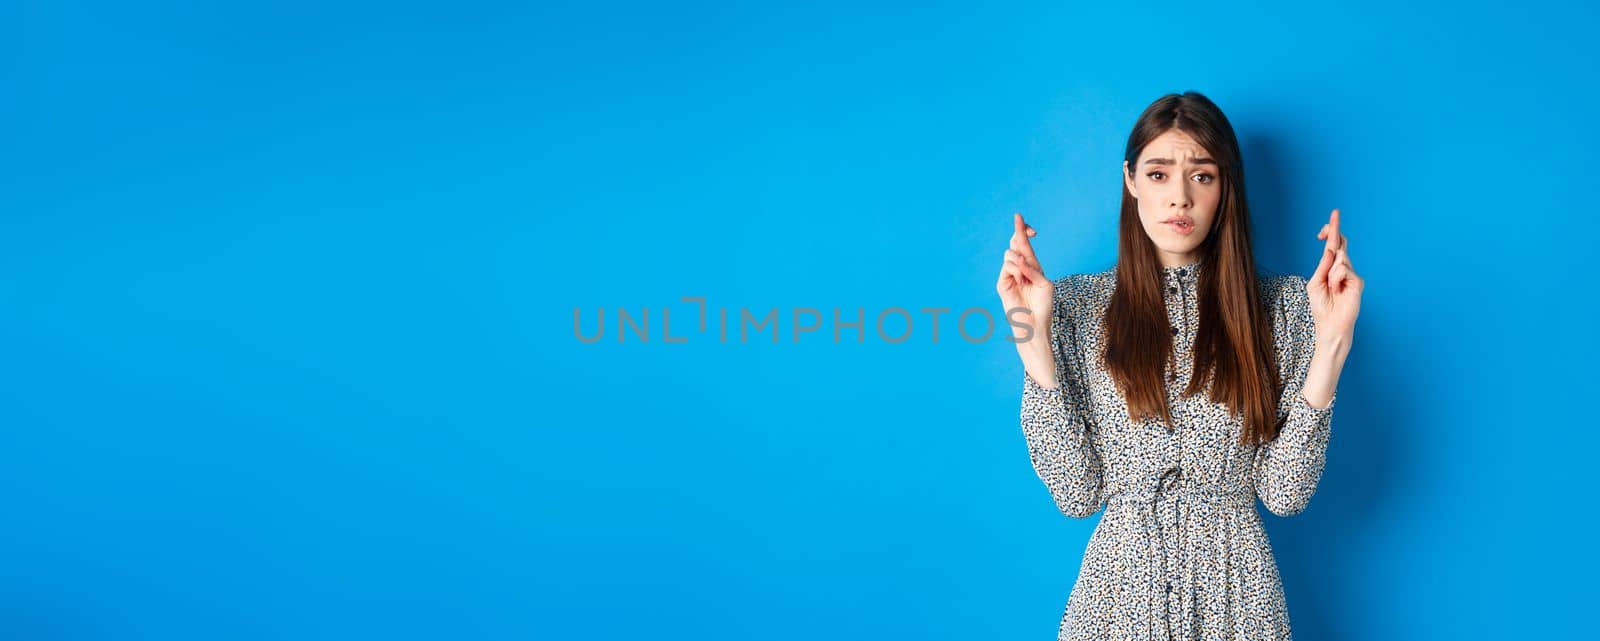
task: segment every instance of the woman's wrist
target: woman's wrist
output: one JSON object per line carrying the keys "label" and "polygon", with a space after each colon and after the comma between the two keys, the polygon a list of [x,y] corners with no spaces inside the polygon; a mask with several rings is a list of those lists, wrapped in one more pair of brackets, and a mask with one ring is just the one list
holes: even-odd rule
{"label": "woman's wrist", "polygon": [[1318,335],[1315,341],[1315,354],[1326,356],[1339,363],[1343,362],[1348,355],[1351,345],[1351,337],[1345,334],[1331,333],[1326,335]]}
{"label": "woman's wrist", "polygon": [[1047,349],[1041,353],[1038,349],[1022,345],[1018,345],[1026,373],[1039,386],[1046,389],[1053,389],[1060,386],[1056,376],[1056,365],[1053,354]]}

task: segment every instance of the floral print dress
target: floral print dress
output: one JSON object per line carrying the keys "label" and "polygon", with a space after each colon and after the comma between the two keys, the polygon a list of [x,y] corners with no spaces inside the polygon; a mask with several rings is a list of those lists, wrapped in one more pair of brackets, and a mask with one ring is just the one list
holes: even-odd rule
{"label": "floral print dress", "polygon": [[1125,640],[1206,639],[1290,640],[1290,626],[1279,572],[1255,502],[1259,498],[1269,511],[1285,517],[1303,511],[1316,489],[1323,470],[1333,405],[1315,409],[1299,392],[1314,350],[1315,336],[1305,278],[1297,275],[1257,276],[1272,324],[1279,374],[1284,386],[1276,411],[1288,417],[1276,439],[1263,445],[1239,445],[1241,419],[1203,394],[1179,397],[1190,378],[1198,319],[1197,290],[1199,262],[1162,269],[1162,289],[1174,336],[1174,358],[1168,367],[1165,386],[1175,425],[1171,431],[1156,418],[1131,421],[1126,403],[1099,359],[1106,337],[1101,323],[1115,286],[1116,266],[1103,272],[1071,275],[1055,280],[1055,312],[1051,330],[1060,383],[1055,390],[1044,389],[1024,372],[1020,422],[1034,469],[1063,513],[1078,518],[1106,510],[1090,538],[1059,629],[1059,639]]}

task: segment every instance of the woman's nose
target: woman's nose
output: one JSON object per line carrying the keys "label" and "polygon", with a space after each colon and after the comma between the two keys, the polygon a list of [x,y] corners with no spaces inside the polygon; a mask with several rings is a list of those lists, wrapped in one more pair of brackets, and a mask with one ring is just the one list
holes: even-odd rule
{"label": "woman's nose", "polygon": [[1170,204],[1174,207],[1187,207],[1192,203],[1188,193],[1188,187],[1184,186],[1174,191],[1171,197],[1172,200]]}

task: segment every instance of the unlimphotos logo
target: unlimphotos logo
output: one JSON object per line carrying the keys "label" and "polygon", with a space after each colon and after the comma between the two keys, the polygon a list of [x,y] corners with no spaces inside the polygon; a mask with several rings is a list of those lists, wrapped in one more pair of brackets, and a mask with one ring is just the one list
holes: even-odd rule
{"label": "unlimphotos logo", "polygon": [[[748,343],[753,335],[760,341],[764,332],[770,332],[771,343],[780,343],[780,308],[772,306],[759,315],[742,306],[733,314],[738,343]],[[910,339],[915,330],[915,315],[905,307],[891,306],[877,312],[874,327],[877,338],[889,343],[901,343]],[[955,317],[956,333],[969,344],[989,341],[995,333],[995,319],[987,308],[970,306]],[[683,335],[672,335],[671,307],[659,308],[660,342],[669,344],[688,343],[694,335],[708,335],[708,317],[711,310],[703,296],[681,297],[681,302],[698,304],[697,331]],[[626,342],[630,331],[640,343],[650,342],[651,308],[645,307],[636,315],[627,308],[618,306],[615,310],[616,342]],[[867,308],[856,307],[851,319],[842,318],[844,312],[837,306],[831,309],[831,342],[840,344],[844,335],[853,334],[857,343],[866,342]],[[825,327],[823,310],[812,307],[794,307],[788,313],[790,342],[800,343],[802,335],[821,332]],[[582,343],[595,343],[605,339],[607,331],[606,307],[599,307],[595,312],[593,331],[586,333],[583,310],[576,306],[573,310],[573,333]],[[1008,325],[1018,329],[1003,334],[1003,338],[1012,343],[1026,342],[1034,335],[1030,309],[1015,306],[1005,312]],[[941,315],[953,312],[949,307],[924,307],[919,309],[931,327],[930,342],[939,343]],[[730,313],[728,307],[716,307],[716,342],[730,343]],[[904,318],[904,328],[895,336],[885,329],[886,322],[896,317]],[[983,333],[975,335],[968,331],[968,326],[981,323]],[[981,321],[968,321],[977,316]]]}

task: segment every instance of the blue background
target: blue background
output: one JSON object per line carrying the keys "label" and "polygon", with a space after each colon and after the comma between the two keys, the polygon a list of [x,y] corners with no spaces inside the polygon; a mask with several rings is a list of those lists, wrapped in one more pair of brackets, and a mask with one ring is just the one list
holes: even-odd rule
{"label": "blue background", "polygon": [[[1052,639],[1094,522],[1063,517],[1031,470],[1017,420],[1022,370],[1010,343],[959,341],[946,314],[938,343],[918,311],[906,342],[831,340],[831,326],[790,341],[791,311],[1000,307],[993,289],[1013,210],[1029,215],[1048,274],[1099,271],[1114,261],[1121,150],[1136,115],[1161,93],[1199,89],[1225,109],[1243,142],[1260,262],[1271,271],[1310,274],[1320,251],[1317,229],[1338,206],[1368,293],[1340,388],[1326,475],[1306,514],[1268,519],[1298,639],[1576,638],[1594,616],[1593,487],[1596,155],[1593,8],[1576,3],[1323,4],[1304,8],[1213,4],[808,6],[301,3],[106,5],[27,1],[1,9],[0,181],[0,489],[0,637],[8,639]],[[704,296],[712,309],[780,310],[781,341],[717,342],[683,296]],[[651,311],[650,341],[616,340],[616,308]],[[608,312],[607,340],[587,345],[574,336],[573,313]],[[668,307],[681,345],[662,342],[659,314]]]}

